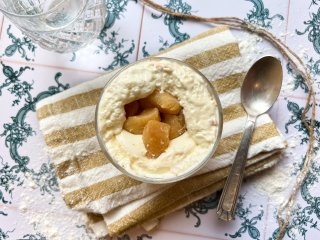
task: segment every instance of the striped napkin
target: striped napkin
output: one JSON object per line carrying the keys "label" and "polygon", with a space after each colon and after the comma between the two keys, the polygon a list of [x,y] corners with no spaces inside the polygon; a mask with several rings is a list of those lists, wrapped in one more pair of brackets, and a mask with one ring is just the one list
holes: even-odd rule
{"label": "striped napkin", "polygon": [[[37,104],[37,114],[41,130],[48,148],[48,152],[55,167],[63,199],[68,207],[88,213],[88,224],[98,236],[111,235],[117,235],[136,225],[142,225],[149,229],[156,224],[158,218],[206,196],[222,188],[240,142],[244,125],[246,120],[246,115],[240,103],[240,86],[246,72],[254,59],[251,46],[247,47],[243,44],[238,43],[227,27],[218,27],[211,30],[161,52],[158,56],[169,57],[181,60],[192,65],[201,71],[214,85],[219,95],[223,109],[223,118],[224,122],[222,138],[212,160],[194,176],[177,183],[158,185],[139,182],[124,175],[112,165],[102,152],[96,139],[94,121],[95,107],[104,85],[115,74],[116,70],[91,81],[82,84],[43,100]],[[278,161],[281,150],[285,148],[285,141],[269,116],[265,114],[258,118],[248,154],[249,159],[246,169],[247,176],[263,170],[272,166]]]}

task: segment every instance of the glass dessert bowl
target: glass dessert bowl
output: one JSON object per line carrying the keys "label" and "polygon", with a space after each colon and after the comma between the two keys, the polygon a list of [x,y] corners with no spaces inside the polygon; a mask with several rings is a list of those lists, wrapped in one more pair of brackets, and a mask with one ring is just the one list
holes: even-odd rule
{"label": "glass dessert bowl", "polygon": [[214,88],[204,75],[186,63],[173,59],[156,57],[138,61],[123,68],[110,79],[104,88],[96,108],[96,131],[98,140],[102,150],[112,164],[124,174],[137,180],[150,183],[167,183],[179,181],[194,174],[210,160],[216,149],[221,138],[222,128],[222,108],[217,94]]}

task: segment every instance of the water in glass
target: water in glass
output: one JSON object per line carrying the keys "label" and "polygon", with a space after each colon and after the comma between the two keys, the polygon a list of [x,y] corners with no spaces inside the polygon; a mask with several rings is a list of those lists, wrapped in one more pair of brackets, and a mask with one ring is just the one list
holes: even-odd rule
{"label": "water in glass", "polygon": [[29,37],[43,48],[59,52],[73,52],[86,45],[97,37],[104,25],[106,10],[105,0],[0,0],[0,10]]}

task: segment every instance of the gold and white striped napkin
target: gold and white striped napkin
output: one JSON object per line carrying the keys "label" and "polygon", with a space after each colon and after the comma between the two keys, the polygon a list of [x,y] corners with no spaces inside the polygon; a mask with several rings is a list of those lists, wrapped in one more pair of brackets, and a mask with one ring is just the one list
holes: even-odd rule
{"label": "gold and white striped napkin", "polygon": [[[119,234],[131,227],[142,224],[150,227],[156,223],[156,219],[222,188],[240,142],[246,118],[246,114],[240,103],[240,87],[246,72],[254,60],[248,47],[240,46],[227,27],[219,27],[211,30],[161,52],[158,56],[169,57],[185,61],[200,70],[214,85],[219,95],[222,104],[224,124],[223,128],[222,139],[212,160],[194,176],[177,183],[162,185],[158,185],[139,182],[124,175],[114,167],[103,154],[96,138],[94,119],[95,107],[103,87],[116,71],[110,72],[94,80],[82,84],[43,100],[37,104],[37,114],[41,130],[48,148],[48,152],[55,167],[62,195],[65,202],[70,208],[80,210],[88,213],[89,224],[98,236]],[[285,148],[285,141],[269,116],[265,114],[258,118],[249,151],[246,175],[250,175],[274,165],[279,159],[280,151]]]}

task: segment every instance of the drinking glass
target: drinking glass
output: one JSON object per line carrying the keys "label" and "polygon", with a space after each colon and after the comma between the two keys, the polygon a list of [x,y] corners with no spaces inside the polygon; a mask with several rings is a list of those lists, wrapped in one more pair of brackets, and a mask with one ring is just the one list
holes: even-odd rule
{"label": "drinking glass", "polygon": [[62,53],[69,52],[73,52],[86,45],[96,38],[99,34],[104,25],[106,10],[106,0],[0,0],[0,10],[7,17],[25,34],[40,46],[45,49]]}

